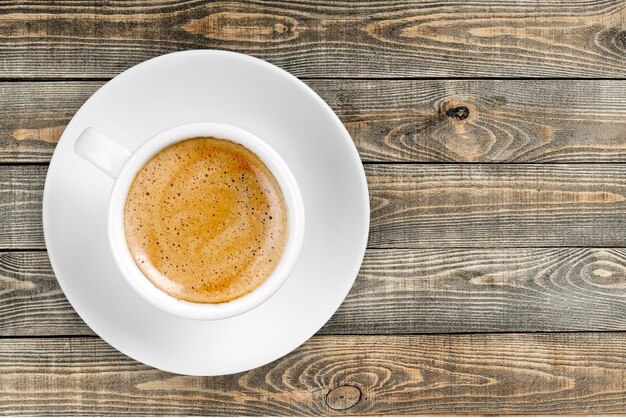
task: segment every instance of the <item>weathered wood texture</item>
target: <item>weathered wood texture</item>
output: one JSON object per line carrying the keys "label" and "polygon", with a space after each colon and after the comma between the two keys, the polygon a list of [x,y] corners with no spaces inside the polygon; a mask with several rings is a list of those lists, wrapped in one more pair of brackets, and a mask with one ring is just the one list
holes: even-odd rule
{"label": "weathered wood texture", "polygon": [[616,330],[626,330],[626,249],[598,249],[566,248],[562,249],[388,250],[368,250],[358,277],[347,299],[321,332],[328,334],[394,334],[417,333]]}
{"label": "weathered wood texture", "polygon": [[[307,80],[308,84],[321,95],[337,113],[350,132],[364,162],[626,162],[626,81],[560,80],[556,81],[474,80],[423,80],[419,81],[389,80]],[[47,162],[65,126],[79,107],[104,82],[21,82],[0,84],[0,162]]]}
{"label": "weathered wood texture", "polygon": [[336,111],[350,132],[364,161],[411,162],[616,162],[626,162],[626,84],[622,81],[539,80],[529,81],[501,80],[429,80],[425,81],[345,81],[339,82],[307,81]]}
{"label": "weathered wood texture", "polygon": [[626,414],[626,335],[622,333],[589,334],[506,334],[391,337],[379,336],[357,337],[314,337],[294,352],[266,366],[241,374],[211,378],[172,375],[140,364],[126,357],[96,338],[0,340],[0,414],[49,415],[95,414],[100,415],[160,415],[280,415],[459,414]]}
{"label": "weathered wood texture", "polygon": [[626,211],[626,165],[582,165],[370,165],[366,167],[371,203],[371,225],[369,243],[371,247],[422,248],[461,247],[507,247],[600,246],[621,247],[626,244],[626,229],[623,224]]}
{"label": "weathered wood texture", "polygon": [[47,166],[0,166],[0,249],[41,248],[45,247],[43,238],[42,215],[41,210],[42,206],[43,190]]}
{"label": "weathered wood texture", "polygon": [[[370,246],[379,248],[502,247],[626,247],[626,229],[623,225],[626,208],[626,165],[555,165],[380,165],[366,165],[371,204]],[[0,214],[0,249],[44,249],[41,219],[41,202],[46,166],[0,166],[0,202],[4,209]]]}
{"label": "weathered wood texture", "polygon": [[2,82],[0,88],[0,162],[49,162],[55,146],[68,123],[80,107],[103,83],[99,82],[64,82],[60,83],[36,82]]}
{"label": "weathered wood texture", "polygon": [[416,77],[433,76],[456,77],[502,76],[543,77],[626,77],[626,54],[625,5],[622,0],[591,2],[582,0],[545,2],[527,1],[496,3],[489,1],[467,2],[458,0],[443,3],[420,0],[282,2],[278,1],[167,1],[152,3],[141,1],[111,1],[101,8],[96,1],[49,1],[2,3],[0,10],[0,77],[111,77],[132,65],[158,55],[180,50],[203,48],[227,49],[251,54],[277,64],[298,76],[313,77]]}
{"label": "weathered wood texture", "polygon": [[[355,285],[339,310],[319,334],[400,334],[423,333],[613,330],[626,330],[626,249],[591,249],[565,248],[556,249],[416,250],[368,250]],[[45,252],[0,252],[0,336],[38,336],[93,335],[67,302],[53,274]]]}
{"label": "weathered wood texture", "polygon": [[94,335],[88,326],[82,321],[66,299],[56,279],[49,262],[47,252],[6,252],[0,253],[0,336],[21,336]]}

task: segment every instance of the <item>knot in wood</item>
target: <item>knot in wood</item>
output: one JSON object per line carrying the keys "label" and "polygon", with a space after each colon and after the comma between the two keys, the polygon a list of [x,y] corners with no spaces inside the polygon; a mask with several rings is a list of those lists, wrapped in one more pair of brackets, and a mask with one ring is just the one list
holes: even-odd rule
{"label": "knot in wood", "polygon": [[330,391],[326,397],[326,403],[331,409],[338,410],[343,410],[348,409],[356,405],[361,400],[361,391],[357,387],[349,385],[343,385],[345,386],[340,386]]}
{"label": "knot in wood", "polygon": [[446,111],[446,115],[450,117],[454,117],[460,120],[462,120],[466,119],[469,115],[469,109],[464,106],[461,106],[457,107],[451,108]]}
{"label": "knot in wood", "polygon": [[281,23],[276,23],[274,26],[274,30],[279,34],[284,33],[291,32],[291,27],[285,24]]}

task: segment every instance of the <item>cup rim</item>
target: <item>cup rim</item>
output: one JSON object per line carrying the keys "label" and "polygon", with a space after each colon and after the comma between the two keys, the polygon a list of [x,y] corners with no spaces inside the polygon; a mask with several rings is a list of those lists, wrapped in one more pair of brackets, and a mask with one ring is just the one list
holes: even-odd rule
{"label": "cup rim", "polygon": [[[268,299],[285,283],[294,267],[302,246],[304,235],[304,206],[299,186],[287,164],[273,148],[257,136],[241,128],[221,123],[203,122],[195,122],[175,126],[160,132],[148,139],[133,152],[124,164],[115,180],[110,196],[107,219],[108,241],[116,263],[123,276],[133,289],[149,302],[164,311],[185,318],[201,320],[212,320],[229,318],[250,311]],[[201,136],[210,136],[231,141],[242,145],[257,155],[268,168],[277,181],[282,192],[286,207],[288,227],[286,244],[278,264],[268,278],[259,286],[248,293],[230,301],[221,303],[199,303],[178,299],[157,288],[141,271],[134,260],[127,245],[124,227],[124,208],[130,187],[137,173],[154,155],[171,145],[184,140]]]}

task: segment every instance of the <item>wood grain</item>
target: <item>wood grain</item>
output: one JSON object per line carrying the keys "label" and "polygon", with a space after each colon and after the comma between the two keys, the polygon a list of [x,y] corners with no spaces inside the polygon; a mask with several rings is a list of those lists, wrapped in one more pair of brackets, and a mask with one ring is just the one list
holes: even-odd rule
{"label": "wood grain", "polygon": [[308,80],[309,84],[329,103],[345,124],[365,162],[510,162],[514,163],[571,162],[626,162],[626,85],[623,81],[537,80],[530,81],[502,80],[340,81],[326,81]]}
{"label": "wood grain", "polygon": [[86,326],[70,305],[59,286],[51,267],[46,252],[0,252],[0,336],[45,336],[68,335],[94,335],[90,328]]}
{"label": "wood grain", "polygon": [[[626,230],[623,226],[626,209],[626,165],[615,164],[591,165],[580,164],[574,165],[546,164],[534,165],[422,165],[373,164],[366,166],[371,204],[371,223],[369,245],[374,248],[415,248],[548,247],[624,247],[626,243]],[[4,209],[0,214],[0,249],[45,249],[42,233],[41,202],[46,166],[0,166],[0,203]]]}
{"label": "wood grain", "polygon": [[43,190],[47,166],[0,166],[0,249],[41,248],[45,248],[43,237],[42,216],[42,206]]}
{"label": "wood grain", "polygon": [[[526,81],[504,80],[307,80],[308,84],[326,100],[345,124],[365,162],[572,162],[626,162],[626,81],[564,80],[540,80]],[[102,82],[26,82],[0,83],[0,158],[0,162],[48,162],[64,127],[84,101],[101,86]],[[455,114],[454,109],[467,109],[468,114]]]}
{"label": "wood grain", "polygon": [[67,124],[79,108],[103,83],[99,82],[64,82],[60,83],[38,82],[5,82],[0,84],[0,152],[0,162],[49,162],[56,145]]}
{"label": "wood grain", "polygon": [[[626,414],[626,335],[622,333],[589,334],[505,334],[390,337],[314,337],[294,352],[266,366],[241,374],[211,378],[172,375],[140,364],[119,353],[97,338],[0,340],[0,413],[32,415],[298,415],[467,414]],[[348,386],[358,389],[360,397],[356,398],[353,389],[340,389],[350,396],[349,402],[337,403],[332,394],[333,390]]]}
{"label": "wood grain", "polygon": [[110,77],[135,64],[155,56],[175,51],[202,48],[226,49],[251,54],[267,60],[303,77],[620,77],[626,76],[626,54],[625,5],[622,0],[590,2],[584,0],[541,2],[526,0],[506,3],[483,0],[475,2],[455,1],[443,3],[422,0],[348,1],[329,0],[301,2],[266,1],[167,1],[148,3],[141,1],[111,1],[101,8],[96,1],[59,2],[47,0],[1,4],[0,13],[0,77],[59,78]]}
{"label": "wood grain", "polygon": [[[318,334],[402,334],[468,332],[509,332],[626,330],[626,249],[608,249],[558,248],[553,249],[415,250],[368,250],[354,286],[339,310]],[[45,336],[94,335],[69,305],[58,286],[45,252],[0,253],[0,336]],[[348,398],[339,398],[340,392],[334,402],[339,405]]]}
{"label": "wood grain", "polygon": [[470,248],[493,247],[553,247],[570,246],[623,247],[626,242],[626,230],[623,226],[626,212],[626,165],[558,165],[391,165],[370,165],[366,167],[371,205],[369,247],[404,248],[430,248],[451,247]]}
{"label": "wood grain", "polygon": [[506,249],[368,250],[358,277],[348,297],[337,312],[321,331],[325,334],[396,334],[474,332],[509,332],[615,330],[626,330],[626,249],[555,248],[551,249]]}

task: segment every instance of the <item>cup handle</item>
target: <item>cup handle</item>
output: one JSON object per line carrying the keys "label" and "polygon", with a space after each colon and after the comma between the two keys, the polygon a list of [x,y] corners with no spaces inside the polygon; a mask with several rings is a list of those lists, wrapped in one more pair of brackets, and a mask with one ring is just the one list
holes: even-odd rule
{"label": "cup handle", "polygon": [[75,153],[92,164],[111,177],[114,178],[118,175],[131,153],[127,148],[94,128],[88,126],[79,136],[75,143],[74,148]]}

